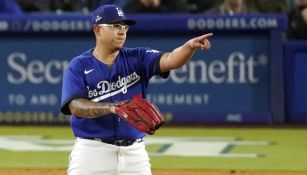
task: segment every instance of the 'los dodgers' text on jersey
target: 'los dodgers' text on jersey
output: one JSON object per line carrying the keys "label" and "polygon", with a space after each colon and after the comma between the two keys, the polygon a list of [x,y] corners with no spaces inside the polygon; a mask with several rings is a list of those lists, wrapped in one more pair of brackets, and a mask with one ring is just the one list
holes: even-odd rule
{"label": "'los dodgers' text on jersey", "polygon": [[125,94],[126,92],[127,94],[127,89],[131,86],[136,83],[140,80],[140,76],[135,72],[133,72],[133,73],[125,77],[118,76],[118,78],[116,82],[101,81],[97,84],[97,88],[95,89],[90,90],[89,87],[90,86],[87,86],[88,92],[88,98],[91,98],[98,97],[92,100],[96,102],[102,100],[106,98],[117,94],[121,92]]}

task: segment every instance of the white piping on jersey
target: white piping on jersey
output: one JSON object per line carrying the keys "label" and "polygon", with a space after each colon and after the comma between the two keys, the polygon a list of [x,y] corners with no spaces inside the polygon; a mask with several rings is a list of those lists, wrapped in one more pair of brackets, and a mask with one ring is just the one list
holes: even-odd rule
{"label": "white piping on jersey", "polygon": [[121,88],[117,90],[110,93],[108,93],[99,97],[93,99],[90,101],[97,102],[98,102],[105,99],[120,93],[120,92],[127,93],[127,89],[136,83],[140,80],[140,77],[136,74],[137,75],[137,79],[133,81],[129,84],[127,84]]}

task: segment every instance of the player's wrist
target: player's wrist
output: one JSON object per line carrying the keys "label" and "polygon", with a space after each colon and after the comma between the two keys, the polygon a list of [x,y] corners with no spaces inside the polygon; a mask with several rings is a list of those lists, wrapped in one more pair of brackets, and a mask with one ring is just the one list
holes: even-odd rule
{"label": "player's wrist", "polygon": [[186,48],[188,48],[191,52],[195,52],[197,49],[197,47],[193,44],[192,40],[189,40],[189,41],[185,43]]}
{"label": "player's wrist", "polygon": [[109,110],[111,113],[116,114],[116,104],[112,104],[114,103],[110,104],[109,105]]}

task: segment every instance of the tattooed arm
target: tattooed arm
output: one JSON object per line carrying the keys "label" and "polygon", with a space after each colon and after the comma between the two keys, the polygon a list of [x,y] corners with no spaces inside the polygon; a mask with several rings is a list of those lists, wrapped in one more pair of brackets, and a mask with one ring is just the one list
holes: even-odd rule
{"label": "tattooed arm", "polygon": [[94,118],[112,113],[115,113],[115,105],[111,103],[97,102],[93,102],[89,100],[82,98],[78,98],[80,99],[75,99],[70,102],[69,105],[70,110],[73,115],[86,118]]}

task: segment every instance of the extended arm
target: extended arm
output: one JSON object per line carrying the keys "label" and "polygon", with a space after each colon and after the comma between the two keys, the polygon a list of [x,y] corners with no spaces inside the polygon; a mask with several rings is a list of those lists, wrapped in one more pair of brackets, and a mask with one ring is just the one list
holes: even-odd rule
{"label": "extended arm", "polygon": [[178,68],[182,66],[189,60],[190,60],[194,53],[197,49],[207,50],[211,48],[210,42],[209,42],[208,38],[209,38],[214,34],[210,33],[209,33],[204,35],[191,39],[181,46],[173,50],[172,52],[164,53],[160,61],[160,68],[161,72],[165,72]]}
{"label": "extended arm", "polygon": [[79,117],[90,118],[94,118],[98,117],[112,113],[115,113],[115,105],[111,103],[99,102],[93,102],[89,100],[82,98],[78,98],[80,99],[75,99],[70,102],[69,105],[70,110],[72,114]]}

